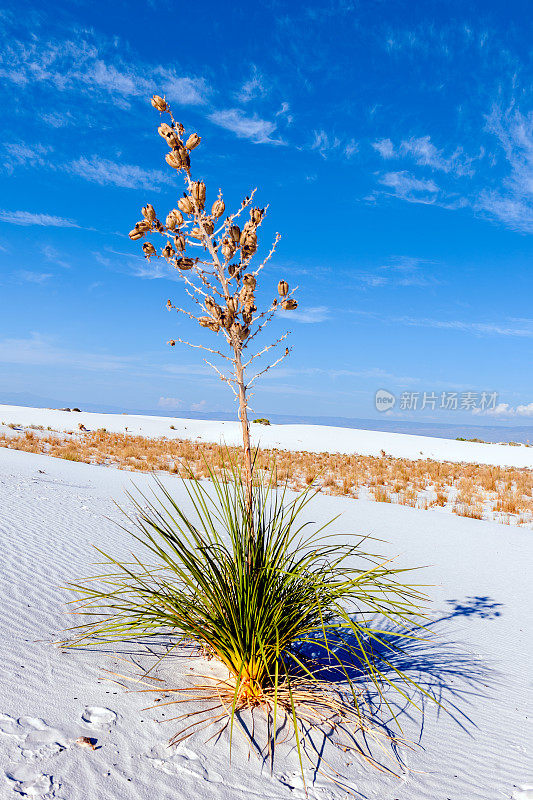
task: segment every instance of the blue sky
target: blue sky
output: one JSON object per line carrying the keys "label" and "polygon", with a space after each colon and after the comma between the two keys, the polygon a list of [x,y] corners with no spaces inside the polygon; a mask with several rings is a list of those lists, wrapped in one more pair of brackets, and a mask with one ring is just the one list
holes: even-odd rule
{"label": "blue sky", "polygon": [[[257,185],[259,205],[271,204],[261,241],[266,250],[276,230],[284,237],[262,283],[269,299],[280,276],[298,286],[299,310],[275,321],[269,331],[278,336],[290,322],[294,352],[259,384],[252,406],[260,413],[377,418],[373,394],[385,388],[399,399],[389,416],[416,420],[531,423],[533,419],[532,314],[533,148],[531,9],[529,2],[284,2],[179,4],[165,1],[2,4],[0,70],[2,102],[0,233],[0,394],[29,393],[73,405],[88,403],[181,412],[232,410],[232,396],[192,350],[165,345],[170,337],[210,337],[165,310],[166,300],[182,301],[183,287],[172,274],[140,257],[140,246],[126,238],[144,203],[152,201],[161,217],[175,204],[182,185],[164,161],[165,146],[155,132],[160,119],[147,100],[154,91],[167,96],[180,120],[203,137],[194,159],[195,176],[205,178],[212,199],[222,186],[228,209]],[[423,412],[400,409],[400,394],[499,392],[497,408],[481,413],[427,407]]]}

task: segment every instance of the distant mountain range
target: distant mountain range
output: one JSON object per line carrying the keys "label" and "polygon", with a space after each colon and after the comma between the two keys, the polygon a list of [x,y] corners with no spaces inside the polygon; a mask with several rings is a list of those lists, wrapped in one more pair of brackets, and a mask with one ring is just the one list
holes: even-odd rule
{"label": "distant mountain range", "polygon": [[[253,418],[265,417],[275,424],[300,424],[319,425],[413,434],[433,437],[454,439],[460,437],[467,439],[476,438],[491,442],[508,441],[533,442],[533,424],[518,426],[511,423],[503,423],[496,425],[474,425],[467,423],[446,423],[394,420],[384,418],[366,419],[326,416],[301,416],[285,414],[275,414],[266,412],[254,412]],[[189,419],[230,420],[236,419],[235,412],[195,412],[178,409],[172,412],[167,409],[132,409],[103,404],[80,403],[79,398],[72,398],[59,400],[26,393],[14,393],[0,392],[0,404],[15,405],[44,408],[56,408],[78,406],[83,410],[97,412],[139,414]]]}

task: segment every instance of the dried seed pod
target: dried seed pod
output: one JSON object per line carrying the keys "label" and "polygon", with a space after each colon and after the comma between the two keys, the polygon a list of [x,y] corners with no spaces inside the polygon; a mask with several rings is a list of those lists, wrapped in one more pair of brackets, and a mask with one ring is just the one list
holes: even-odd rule
{"label": "dried seed pod", "polygon": [[177,221],[172,211],[167,216],[165,221],[166,227],[168,230],[172,231],[176,228],[177,222]]}
{"label": "dried seed pod", "polygon": [[134,241],[139,239],[143,237],[144,236],[144,232],[143,231],[136,228],[135,228],[129,232],[129,238]]}
{"label": "dried seed pod", "polygon": [[203,235],[203,234],[202,230],[198,227],[194,227],[190,230],[189,234],[190,236],[198,239],[202,239]]}
{"label": "dried seed pod", "polygon": [[179,145],[170,152],[166,154],[165,159],[167,163],[173,168],[179,170],[183,168],[188,169],[190,165],[190,159],[187,151],[180,142]]}
{"label": "dried seed pod", "polygon": [[197,133],[192,133],[188,138],[185,145],[188,150],[190,151],[197,147],[201,140],[201,136],[200,138]]}
{"label": "dried seed pod", "polygon": [[194,205],[191,197],[185,195],[178,200],[178,206],[180,210],[184,213],[188,214],[192,214],[194,211]]}
{"label": "dried seed pod", "polygon": [[235,320],[234,314],[229,312],[224,312],[222,316],[222,324],[225,329],[229,331],[231,328]]}
{"label": "dried seed pod", "polygon": [[142,219],[135,224],[135,230],[137,230],[144,233],[145,232],[150,231],[152,226],[152,223],[146,219]]}
{"label": "dried seed pod", "polygon": [[245,341],[249,334],[249,328],[241,325],[239,322],[235,322],[232,329],[237,335],[240,341]]}
{"label": "dried seed pod", "polygon": [[183,270],[187,270],[191,269],[194,265],[194,259],[186,257],[182,257],[177,259],[176,265],[179,269]]}
{"label": "dried seed pod", "polygon": [[284,310],[294,310],[296,309],[298,305],[297,301],[293,298],[286,298],[288,299],[281,301],[281,305]]}
{"label": "dried seed pod", "polygon": [[164,98],[158,95],[152,95],[151,102],[152,106],[161,112],[169,112],[169,107]]}
{"label": "dried seed pod", "polygon": [[228,272],[230,276],[231,277],[235,277],[237,281],[240,277],[240,268],[238,264],[229,264],[228,267]]}
{"label": "dried seed pod", "polygon": [[172,148],[178,148],[182,143],[175,131],[171,126],[166,123],[162,123],[158,128],[158,132],[161,137],[164,138],[168,145]]}
{"label": "dried seed pod", "polygon": [[176,252],[170,243],[169,241],[162,250],[162,255],[166,258],[172,258],[175,254],[176,256]]}
{"label": "dried seed pod", "polygon": [[206,297],[204,304],[207,310],[212,316],[218,320],[221,320],[223,314],[222,309],[216,302],[212,297]]}
{"label": "dried seed pod", "polygon": [[236,249],[236,245],[231,239],[225,238],[222,244],[222,252],[226,260],[230,259],[234,254]]}
{"label": "dried seed pod", "polygon": [[166,218],[166,227],[170,230],[174,231],[176,227],[181,225],[185,221],[181,213],[178,209],[174,209],[169,212]]}
{"label": "dried seed pod", "polygon": [[221,217],[225,210],[225,205],[222,199],[219,198],[213,203],[211,212],[213,217],[217,218]]}
{"label": "dried seed pod", "polygon": [[141,212],[144,218],[151,223],[156,219],[156,213],[154,207],[150,204],[148,204],[144,207],[143,207]]}
{"label": "dried seed pod", "polygon": [[237,244],[239,244],[241,235],[241,232],[239,226],[235,225],[231,225],[228,232],[233,241]]}
{"label": "dried seed pod", "polygon": [[280,280],[278,284],[278,292],[281,297],[286,297],[289,291],[289,287],[288,283],[284,280]]}
{"label": "dried seed pod", "polygon": [[243,249],[243,255],[245,250],[247,255],[253,255],[257,248],[257,236],[254,230],[245,226],[241,234],[240,241],[241,246]]}
{"label": "dried seed pod", "polygon": [[180,252],[184,252],[186,248],[186,242],[184,236],[181,234],[174,236],[174,244],[176,248],[176,250]]}
{"label": "dried seed pod", "polygon": [[211,218],[207,217],[202,220],[202,221],[204,229],[207,235],[212,235],[214,231],[214,222]]}
{"label": "dried seed pod", "polygon": [[142,246],[142,248],[146,258],[149,258],[156,255],[156,251],[155,248],[152,243],[149,242],[145,242]]}
{"label": "dried seed pod", "polygon": [[173,151],[166,154],[165,159],[168,165],[177,170],[181,170],[183,168],[183,164],[181,159],[176,151]]}
{"label": "dried seed pod", "polygon": [[218,332],[220,329],[220,324],[214,320],[210,317],[201,317],[197,320],[202,327],[206,327],[214,332]]}
{"label": "dried seed pod", "polygon": [[170,310],[173,308],[172,300],[168,299],[166,305],[167,309]]}
{"label": "dried seed pod", "polygon": [[174,339],[173,341],[172,339],[167,342],[167,344],[168,344],[173,347],[174,347],[176,343]]}
{"label": "dried seed pod", "polygon": [[244,259],[252,258],[257,249],[257,242],[252,240],[250,241],[247,240],[246,244],[242,248],[242,255]]}
{"label": "dried seed pod", "polygon": [[261,221],[263,217],[264,213],[264,209],[252,208],[250,211],[250,215],[251,221],[254,225],[258,225]]}
{"label": "dried seed pod", "polygon": [[254,300],[255,300],[253,292],[250,288],[244,285],[241,289],[238,296],[240,301],[243,306],[253,304]]}
{"label": "dried seed pod", "polygon": [[243,275],[243,284],[251,290],[254,290],[256,286],[256,279],[254,275],[250,273],[248,273]]}
{"label": "dried seed pod", "polygon": [[192,183],[191,190],[191,194],[192,198],[196,201],[196,204],[199,209],[203,209],[205,204],[206,194],[206,184],[202,181],[197,181]]}
{"label": "dried seed pod", "polygon": [[238,301],[236,298],[230,297],[227,301],[226,305],[227,311],[229,314],[233,314],[237,313],[238,309]]}

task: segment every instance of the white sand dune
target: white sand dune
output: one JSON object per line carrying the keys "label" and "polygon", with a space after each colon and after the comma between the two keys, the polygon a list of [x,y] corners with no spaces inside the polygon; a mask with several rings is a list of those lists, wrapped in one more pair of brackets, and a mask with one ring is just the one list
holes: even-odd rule
{"label": "white sand dune", "polygon": [[[170,750],[166,744],[177,723],[163,723],[162,710],[142,711],[150,703],[146,695],[122,690],[108,672],[132,671],[109,646],[103,644],[65,652],[52,643],[72,619],[65,615],[66,581],[95,572],[92,543],[120,557],[128,553],[132,541],[113,521],[121,518],[113,500],[123,501],[123,489],[134,483],[147,488],[152,479],[148,476],[0,448],[0,533],[2,541],[1,614],[0,797],[37,797],[46,800],[154,800],[303,798],[294,747],[281,747],[278,771],[271,777],[237,734],[230,766],[226,738],[205,743],[208,733],[196,734],[185,746]],[[490,800],[531,798],[533,731],[531,610],[533,541],[530,531],[393,505],[321,496],[309,510],[310,518],[322,521],[343,512],[335,526],[348,539],[364,532],[388,541],[379,548],[405,565],[429,565],[417,578],[430,586],[433,642],[407,644],[401,667],[440,696],[453,716],[424,702],[423,726],[407,711],[399,713],[406,737],[416,744],[404,752],[405,766],[399,779],[378,772],[328,745],[324,753],[344,777],[344,789],[306,769],[311,799],[334,800],[351,796],[365,800]],[[117,418],[117,423],[148,435],[167,434],[171,419]],[[12,421],[63,427],[59,413],[16,409]],[[183,421],[178,436],[191,426],[194,435],[214,436],[215,424]],[[178,659],[165,667],[167,680],[180,683],[189,667]],[[84,414],[80,417],[88,427],[112,427],[113,416]],[[300,426],[282,426],[260,433],[278,438],[301,435]],[[146,651],[141,644],[125,647],[140,666],[147,664]],[[179,479],[167,475],[162,479],[185,504]],[[97,739],[95,750],[74,744],[80,735]],[[360,433],[343,430],[339,445],[352,434],[354,443]],[[433,447],[454,446],[461,443],[431,441]],[[327,445],[313,428],[317,448]],[[402,440],[422,438],[393,435]]]}
{"label": "white sand dune", "polygon": [[[429,458],[441,461],[466,462],[501,466],[533,468],[533,447],[478,443],[406,434],[312,425],[252,425],[252,439],[262,447],[313,452],[324,452],[380,456],[383,452],[392,456],[411,459]],[[86,412],[73,412],[17,406],[0,405],[0,422],[8,424],[41,425],[61,431],[77,430],[80,423],[90,430],[104,428],[110,432],[135,434],[150,437],[164,436],[218,443],[222,441],[229,445],[238,445],[241,440],[241,431],[239,422],[228,422],[184,419],[143,415],[109,414]]]}

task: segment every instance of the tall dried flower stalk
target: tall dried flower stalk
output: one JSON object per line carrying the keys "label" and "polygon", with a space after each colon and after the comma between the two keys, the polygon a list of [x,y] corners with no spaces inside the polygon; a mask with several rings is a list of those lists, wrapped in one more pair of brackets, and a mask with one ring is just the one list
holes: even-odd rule
{"label": "tall dried flower stalk", "polygon": [[[285,333],[275,341],[257,350],[249,349],[251,344],[280,308],[288,312],[298,307],[285,279],[278,282],[278,295],[267,308],[258,309],[256,297],[259,275],[274,254],[280,237],[277,233],[268,254],[258,263],[251,265],[258,248],[258,231],[265,217],[266,209],[254,206],[255,189],[243,200],[239,209],[222,220],[226,211],[221,189],[212,203],[210,213],[206,210],[207,188],[204,180],[193,180],[191,173],[191,152],[200,144],[201,138],[193,132],[186,139],[184,126],[175,120],[170,107],[164,98],[154,94],[151,104],[170,121],[159,124],[158,132],[170,148],[165,157],[168,165],[184,176],[185,190],[174,208],[167,215],[164,224],[158,219],[154,207],[148,203],[142,210],[142,218],[128,234],[132,240],[143,239],[148,233],[159,233],[166,242],[159,252],[151,241],[144,241],[142,248],[146,259],[162,258],[179,272],[185,284],[185,291],[198,307],[199,313],[178,307],[168,300],[167,307],[194,319],[200,326],[225,339],[228,352],[179,339],[168,342],[172,347],[178,341],[221,358],[226,368],[220,368],[207,359],[207,363],[232,390],[238,403],[238,413],[242,428],[244,470],[247,505],[250,521],[252,517],[253,462],[250,440],[248,409],[251,387],[260,376],[282,361],[291,351],[287,346],[281,355],[248,378],[247,370],[256,360],[283,342],[289,334]],[[245,210],[249,210],[249,218],[239,227]]]}

